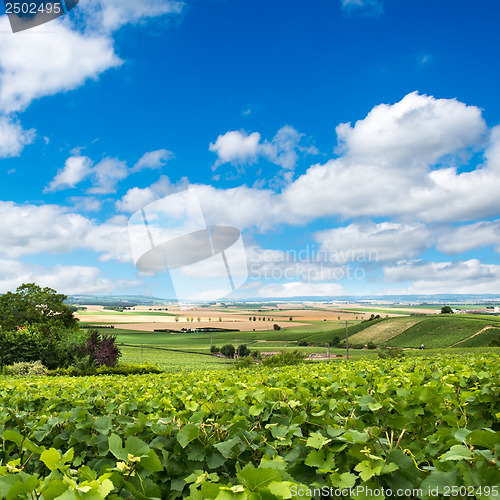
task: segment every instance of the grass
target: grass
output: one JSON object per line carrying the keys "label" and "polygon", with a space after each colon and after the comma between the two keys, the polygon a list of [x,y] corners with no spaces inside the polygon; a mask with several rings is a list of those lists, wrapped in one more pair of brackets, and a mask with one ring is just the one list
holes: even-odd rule
{"label": "grass", "polygon": [[132,363],[136,364],[151,363],[156,365],[166,371],[176,372],[179,371],[187,371],[203,369],[226,369],[231,365],[231,361],[211,356],[180,352],[165,351],[143,347],[121,347],[122,355],[120,361],[124,363]]}
{"label": "grass", "polygon": [[411,347],[416,348],[423,344],[427,347],[432,348],[445,348],[467,339],[487,326],[498,322],[485,319],[468,318],[463,316],[440,315],[426,318],[406,330],[397,336],[387,341],[384,345],[399,347]]}
{"label": "grass", "polygon": [[359,332],[353,335],[351,339],[352,343],[358,343],[365,344],[371,341],[378,345],[387,341],[397,336],[409,328],[425,319],[426,317],[413,316],[411,317],[402,317],[385,319],[367,327]]}

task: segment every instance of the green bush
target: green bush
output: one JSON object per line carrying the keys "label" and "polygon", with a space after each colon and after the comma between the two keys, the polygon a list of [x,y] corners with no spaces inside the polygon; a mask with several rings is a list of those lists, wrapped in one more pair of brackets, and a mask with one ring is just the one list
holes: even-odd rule
{"label": "green bush", "polygon": [[278,324],[277,324],[273,324],[273,329],[277,331],[282,329],[281,328]]}
{"label": "green bush", "polygon": [[235,347],[231,344],[227,344],[220,349],[221,354],[224,356],[231,358],[234,356],[235,351]]}
{"label": "green bush", "polygon": [[297,350],[292,350],[280,354],[267,357],[263,359],[262,363],[264,366],[273,367],[292,365],[303,363],[306,356],[306,354]]}
{"label": "green bush", "polygon": [[41,363],[42,362],[38,360],[33,362],[19,362],[5,368],[5,373],[11,375],[25,376],[29,376],[46,375],[48,372],[47,368]]}
{"label": "green bush", "polygon": [[372,350],[377,348],[377,347],[375,343],[371,341],[369,341],[366,346],[368,350],[369,349]]}
{"label": "green bush", "polygon": [[404,355],[403,350],[397,347],[384,347],[379,351],[378,356],[383,359],[398,358],[402,358]]}
{"label": "green bush", "polygon": [[245,357],[249,356],[251,352],[246,345],[241,345],[237,347],[236,353],[239,355],[237,356]]}
{"label": "green bush", "polygon": [[0,365],[9,365],[21,362],[31,362],[40,360],[44,366],[50,369],[69,366],[75,362],[78,356],[76,347],[84,341],[86,334],[78,329],[65,328],[58,325],[32,325],[14,330],[0,332]]}
{"label": "green bush", "polygon": [[97,367],[93,364],[85,363],[85,359],[82,362],[66,368],[59,368],[48,372],[48,375],[55,376],[79,376],[102,375],[131,375],[154,374],[162,373],[164,371],[152,364],[146,364],[142,365],[136,364],[121,364],[111,367],[102,366]]}
{"label": "green bush", "polygon": [[240,369],[247,368],[253,365],[254,363],[252,357],[248,356],[240,358],[237,359],[235,364],[233,365],[235,369]]}

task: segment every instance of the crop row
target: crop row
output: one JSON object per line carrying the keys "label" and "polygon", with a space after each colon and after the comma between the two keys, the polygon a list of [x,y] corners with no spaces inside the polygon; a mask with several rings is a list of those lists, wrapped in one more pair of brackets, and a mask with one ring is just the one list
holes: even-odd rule
{"label": "crop row", "polygon": [[313,488],[357,489],[357,498],[371,498],[366,489],[416,490],[415,497],[426,499],[436,487],[442,495],[446,487],[470,487],[476,499],[498,498],[495,489],[485,487],[500,484],[500,357],[492,356],[419,358],[335,363],[271,369],[254,368],[237,372],[192,372],[187,374],[89,377],[85,378],[0,378],[0,498],[15,499],[133,498],[146,499],[288,499],[299,490],[309,495]]}

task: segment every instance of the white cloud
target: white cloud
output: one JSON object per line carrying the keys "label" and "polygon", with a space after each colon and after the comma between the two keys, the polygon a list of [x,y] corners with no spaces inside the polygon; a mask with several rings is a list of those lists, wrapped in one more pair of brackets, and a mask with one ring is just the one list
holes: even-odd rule
{"label": "white cloud", "polygon": [[251,164],[256,162],[259,152],[259,144],[261,136],[257,131],[249,135],[244,132],[236,131],[229,131],[223,135],[219,135],[215,143],[209,144],[209,150],[216,153],[219,156],[216,165],[227,163],[236,164]]}
{"label": "white cloud", "polygon": [[90,158],[83,156],[72,156],[66,160],[64,168],[58,171],[57,175],[55,177],[45,189],[44,192],[52,192],[63,189],[69,188],[73,188],[80,182],[90,175],[93,162],[92,162]]}
{"label": "white cloud", "polygon": [[65,294],[110,294],[123,287],[137,285],[138,281],[116,281],[102,277],[100,268],[86,266],[62,266],[58,265],[52,268],[25,264],[14,260],[0,260],[0,293],[14,290],[23,283],[35,282],[42,287],[48,286]]}
{"label": "white cloud", "polygon": [[0,158],[19,156],[25,145],[31,144],[33,142],[35,135],[35,130],[33,129],[26,131],[22,127],[16,120],[6,116],[0,116]]}
{"label": "white cloud", "polygon": [[407,95],[399,102],[393,105],[381,104],[375,107],[364,119],[357,122],[353,127],[348,123],[341,124],[336,128],[339,144],[338,151],[360,162],[376,162],[381,166],[403,168],[407,171],[422,166],[426,168],[447,155],[455,155],[465,149],[479,144],[487,129],[479,108],[466,105],[454,99],[439,99],[414,92]]}
{"label": "white cloud", "polygon": [[122,212],[131,213],[136,211],[159,198],[157,194],[150,188],[139,188],[135,187],[128,190],[126,194],[121,198],[123,199],[117,201],[115,205],[118,211]]}
{"label": "white cloud", "polygon": [[9,258],[16,258],[21,255],[45,252],[57,253],[68,252],[80,246],[91,227],[91,222],[83,216],[73,213],[66,213],[62,207],[51,205],[36,206],[32,205],[17,205],[12,202],[0,202],[0,255]]}
{"label": "white cloud", "polygon": [[488,246],[495,246],[495,251],[500,252],[500,220],[493,221],[484,221],[452,228],[442,232],[437,242],[437,249],[447,254],[454,255],[469,251],[473,249]]}
{"label": "white cloud", "polygon": [[415,257],[425,250],[432,246],[434,239],[433,231],[421,223],[406,224],[391,222],[356,224],[322,231],[315,234],[315,238],[320,244],[320,251],[328,253],[331,258],[340,263],[345,262],[373,262],[392,261],[411,258]]}
{"label": "white cloud", "polygon": [[79,249],[90,249],[100,254],[100,260],[109,260],[113,259],[122,262],[130,262],[132,259],[127,227],[127,217],[116,217],[100,224],[71,211],[67,208],[56,205],[17,205],[12,202],[0,202],[0,258],[17,258],[23,255],[30,255],[45,252],[53,254],[66,253]]}
{"label": "white cloud", "polygon": [[158,181],[146,188],[139,188],[135,187],[128,190],[121,200],[118,200],[115,204],[116,209],[121,212],[132,213],[150,203],[161,198],[177,192],[185,190],[189,187],[189,182],[187,178],[183,177],[175,184],[171,183],[167,176],[162,175]]}
{"label": "white cloud", "polygon": [[341,0],[341,4],[344,11],[351,13],[361,13],[369,15],[378,15],[382,13],[383,9],[383,0]]}
{"label": "white cloud", "polygon": [[95,180],[93,187],[88,190],[88,193],[93,194],[105,194],[114,192],[118,182],[126,178],[129,173],[126,163],[115,158],[106,158],[98,163],[92,170],[92,174]]}
{"label": "white cloud", "polygon": [[[105,70],[120,65],[121,61],[114,52],[112,39],[106,36],[85,34],[70,30],[66,25],[58,21],[51,21],[49,34],[43,32],[48,28],[41,26],[31,29],[29,34],[0,37],[0,111],[7,112],[20,111],[26,108],[30,102],[41,97],[77,88],[90,78],[95,79]],[[9,31],[7,18],[5,15],[0,21],[0,30]]]}
{"label": "white cloud", "polygon": [[385,281],[392,282],[412,282],[408,287],[391,289],[386,293],[417,294],[431,294],[448,293],[465,294],[500,293],[500,265],[482,264],[477,258],[462,262],[429,262],[419,261],[401,262],[394,266],[389,266],[384,268]]}
{"label": "white cloud", "polygon": [[89,28],[105,32],[111,32],[116,30],[126,24],[133,24],[144,21],[151,18],[161,16],[167,14],[179,14],[182,10],[184,3],[180,1],[164,0],[144,0],[140,1],[132,0],[88,0],[79,4],[79,12],[83,13],[86,22]]}
{"label": "white cloud", "polygon": [[165,165],[167,161],[173,157],[173,153],[164,149],[154,151],[150,152],[144,154],[134,166],[133,171],[140,171],[144,169],[155,169],[160,168]]}
{"label": "white cloud", "polygon": [[289,282],[288,283],[278,284],[271,284],[261,287],[258,291],[258,295],[262,297],[296,297],[303,296],[307,297],[312,296],[324,297],[329,296],[345,295],[346,291],[341,285],[333,283],[315,283]]}
{"label": "white cloud", "polygon": [[255,132],[249,135],[243,131],[230,131],[222,135],[219,135],[215,143],[209,144],[209,150],[216,153],[218,157],[215,167],[225,163],[230,163],[233,165],[250,165],[256,163],[259,158],[264,158],[286,170],[293,170],[297,164],[298,156],[298,152],[305,154],[318,154],[316,147],[306,147],[299,145],[304,135],[296,131],[293,127],[287,125],[280,128],[274,137],[271,141],[265,140],[261,143],[261,133]]}

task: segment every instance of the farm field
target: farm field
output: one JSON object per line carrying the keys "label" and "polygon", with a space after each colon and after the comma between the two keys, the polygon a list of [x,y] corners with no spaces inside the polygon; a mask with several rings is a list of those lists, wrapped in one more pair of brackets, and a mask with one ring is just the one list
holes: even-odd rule
{"label": "farm field", "polygon": [[[500,480],[500,384],[500,355],[476,355],[468,356],[413,357],[402,360],[373,360],[312,364],[268,370],[263,367],[234,371],[196,371],[173,378],[171,374],[74,378],[0,378],[1,435],[0,498],[80,498],[217,499],[290,499],[295,489],[354,488],[353,498],[367,498],[366,488],[407,489],[406,498],[428,499],[435,488],[440,499],[453,487],[464,489],[470,499],[497,499]],[[300,497],[321,498],[311,490]]]}

